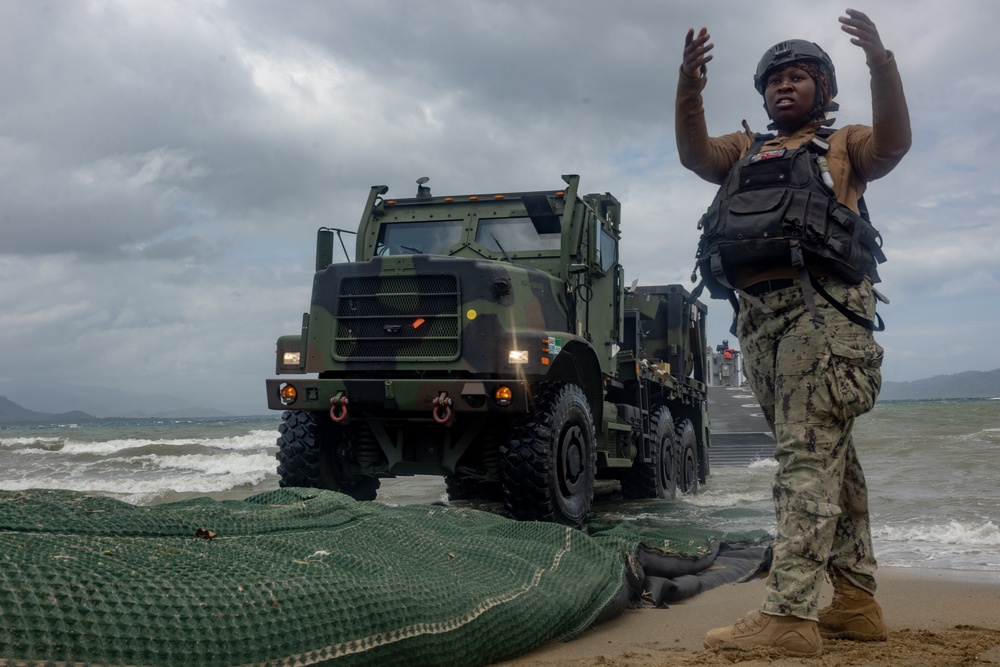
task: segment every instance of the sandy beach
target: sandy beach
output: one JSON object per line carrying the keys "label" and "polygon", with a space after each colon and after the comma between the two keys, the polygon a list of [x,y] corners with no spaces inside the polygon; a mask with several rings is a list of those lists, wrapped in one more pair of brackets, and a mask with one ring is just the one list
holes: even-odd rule
{"label": "sandy beach", "polygon": [[[822,655],[815,658],[790,658],[777,651],[704,651],[701,638],[708,629],[729,624],[757,607],[763,596],[763,580],[725,585],[664,609],[627,610],[623,615],[591,629],[569,642],[548,644],[516,659],[498,664],[507,667],[624,667],[736,665],[746,667],[773,665],[896,667],[940,667],[1000,664],[1000,572],[897,569],[881,568],[878,575],[878,598],[884,609],[890,634],[888,642],[868,643],[845,641],[827,641]],[[825,591],[823,605],[829,600],[830,590]]]}

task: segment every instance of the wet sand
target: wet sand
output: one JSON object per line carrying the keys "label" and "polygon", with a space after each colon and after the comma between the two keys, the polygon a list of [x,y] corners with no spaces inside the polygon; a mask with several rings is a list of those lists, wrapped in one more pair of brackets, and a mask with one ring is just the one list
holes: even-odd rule
{"label": "wet sand", "polygon": [[[778,651],[763,649],[750,652],[729,650],[704,651],[701,640],[708,629],[729,624],[756,608],[763,597],[763,580],[725,585],[664,609],[628,610],[621,616],[590,629],[572,641],[545,645],[517,659],[497,664],[507,667],[624,667],[737,665],[743,667],[782,665],[893,667],[946,667],[964,665],[1000,665],[1000,572],[970,572],[881,568],[878,574],[879,588],[877,596],[884,609],[890,634],[887,642],[826,641],[823,654],[815,658],[790,658]],[[826,604],[832,591],[827,589],[821,604]]]}

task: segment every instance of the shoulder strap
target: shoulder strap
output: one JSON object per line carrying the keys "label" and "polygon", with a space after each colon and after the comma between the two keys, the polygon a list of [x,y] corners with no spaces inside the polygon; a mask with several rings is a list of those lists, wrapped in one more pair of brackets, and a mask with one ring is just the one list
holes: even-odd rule
{"label": "shoulder strap", "polygon": [[775,139],[775,134],[765,133],[767,134],[757,133],[750,147],[747,151],[746,155],[752,155],[758,153],[765,142]]}
{"label": "shoulder strap", "polygon": [[[858,199],[859,212],[864,219],[870,223],[871,223],[870,214],[863,196]],[[838,130],[830,127],[821,127],[814,134],[824,140],[828,139],[831,135]]]}
{"label": "shoulder strap", "polygon": [[860,214],[867,222],[871,223],[870,215],[863,195],[858,200],[858,206]]}

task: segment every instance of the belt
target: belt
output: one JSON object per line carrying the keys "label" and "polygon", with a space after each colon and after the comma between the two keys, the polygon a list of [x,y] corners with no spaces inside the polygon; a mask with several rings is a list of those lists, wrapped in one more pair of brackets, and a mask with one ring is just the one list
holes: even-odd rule
{"label": "belt", "polygon": [[796,282],[795,279],[787,278],[785,279],[778,279],[762,281],[746,287],[742,291],[752,296],[758,297],[779,290],[794,286]]}

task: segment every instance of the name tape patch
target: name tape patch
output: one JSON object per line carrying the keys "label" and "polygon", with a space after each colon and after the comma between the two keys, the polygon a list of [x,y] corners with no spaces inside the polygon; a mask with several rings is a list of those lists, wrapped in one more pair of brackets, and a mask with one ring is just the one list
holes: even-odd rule
{"label": "name tape patch", "polygon": [[765,160],[783,157],[782,156],[786,153],[786,149],[782,148],[773,150],[763,151],[751,156],[750,163],[756,163]]}

